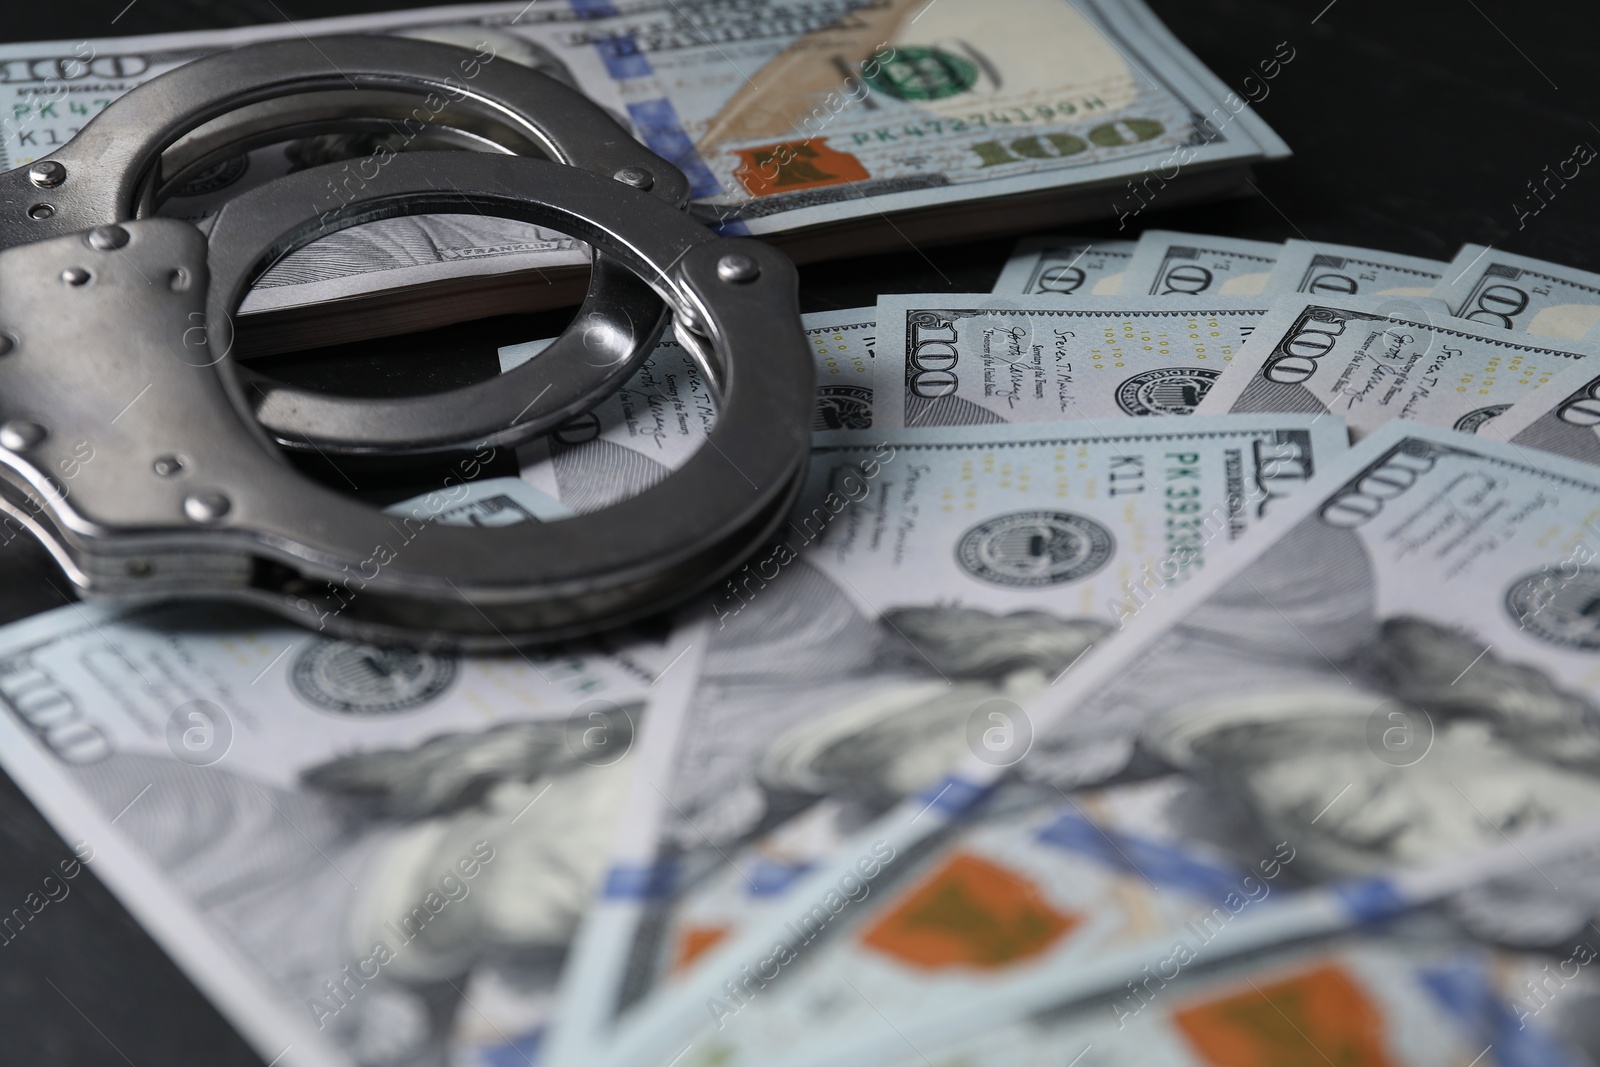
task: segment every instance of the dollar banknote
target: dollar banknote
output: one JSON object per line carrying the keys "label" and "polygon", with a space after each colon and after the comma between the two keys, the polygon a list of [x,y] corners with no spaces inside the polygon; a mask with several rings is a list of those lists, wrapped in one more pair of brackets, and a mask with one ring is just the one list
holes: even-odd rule
{"label": "dollar banknote", "polygon": [[[336,641],[243,611],[165,608],[124,613],[73,604],[0,631],[0,763],[69,842],[83,842],[94,870],[267,1061],[283,1064],[495,1064],[538,1042],[572,925],[592,890],[626,783],[626,753],[649,686],[678,650],[634,639],[610,654],[595,649],[470,658]],[[30,936],[11,916],[4,938]]]}
{"label": "dollar banknote", "polygon": [[[1037,1029],[1040,1017],[1096,1017],[1121,1037],[1104,1050],[1111,1062],[1147,1062],[1133,1050],[1166,1033],[1171,1011],[1219,969],[1260,973],[1283,948],[1348,926],[1349,916],[1327,908],[1299,871],[1300,850],[1292,834],[1273,841],[1258,830],[1246,849],[1216,847],[1218,835],[1194,830],[1204,823],[1244,833],[1240,820],[1186,774],[1145,773],[1130,782],[1068,792],[1048,779],[1007,782],[961,825],[884,866],[824,928],[811,920],[802,951],[710,1002],[683,1062],[691,1067],[818,1067],[826,1063],[899,1064],[907,1053],[905,1034],[930,1047],[991,1048],[998,1033],[1035,1032],[1077,1047],[1055,1046],[1067,1062],[1085,1046],[1077,1030]],[[1579,887],[1594,871],[1598,831],[1576,865],[1539,859],[1537,871],[1511,849],[1504,849],[1518,883],[1512,896],[1500,894],[1449,939],[1449,953],[1459,957],[1495,958],[1503,979],[1514,962],[1474,944],[1564,945],[1586,936],[1597,902]],[[1465,1003],[1451,1029],[1513,1028],[1529,1054],[1552,1046],[1552,1034],[1532,1022],[1543,999],[1502,980],[1478,988],[1505,998],[1501,1004]],[[1403,715],[1384,726],[1402,761],[1417,739]],[[1462,916],[1468,890],[1448,900],[1445,910]],[[719,921],[708,906],[697,920]],[[1299,1062],[1284,1048],[1280,1062]]]}
{"label": "dollar banknote", "polygon": [[872,224],[892,236],[880,217],[959,204],[971,207],[965,222],[949,209],[928,216],[932,230],[900,229],[914,239],[987,229],[996,207],[980,199],[1032,197],[1037,210],[1062,210],[1062,187],[1106,188],[1180,156],[1183,169],[1203,170],[1287,151],[1247,106],[1235,111],[1217,93],[1217,82],[1192,75],[1193,60],[1169,34],[1153,32],[1154,15],[1134,0],[1003,0],[997,9],[912,0],[883,0],[867,5],[797,5],[773,0],[715,3],[688,12],[665,0],[649,0],[615,8],[587,9],[581,21],[560,10],[531,10],[526,18],[562,25],[565,45],[600,48],[642,140],[690,175],[700,214],[732,232],[777,233],[806,227]]}
{"label": "dollar banknote", "polygon": [[[1281,949],[1252,960],[1167,981],[1154,971],[1133,979],[1141,1009],[1132,1023],[1102,1005],[1065,1006],[932,1047],[925,1037],[907,1035],[885,1067],[927,1067],[920,1048],[937,1049],[938,1062],[954,1064],[1053,1064],[1086,1067],[1145,1064],[1163,1067],[1219,1067],[1236,1064],[1403,1064],[1419,1067],[1490,1063],[1585,1067],[1599,1052],[1582,1016],[1593,1011],[1597,989],[1585,968],[1596,952],[1592,938],[1551,960],[1547,957],[1460,945],[1441,932],[1407,929],[1398,936],[1349,938]],[[1548,982],[1550,1010],[1535,1014],[1527,987],[1536,989]]]}
{"label": "dollar banknote", "polygon": [[1430,296],[1448,265],[1440,261],[1365,248],[1292,239],[1285,242],[1264,288],[1265,292],[1276,294],[1298,292],[1326,295]]}
{"label": "dollar banknote", "polygon": [[[1580,1049],[1595,1043],[1582,1019],[1600,988],[1580,967],[1598,956],[1592,932],[1579,923],[1578,946],[1551,957],[1495,950],[1434,919],[1389,926],[1382,932],[1257,941],[1241,952],[1243,928],[1296,894],[1295,849],[1284,841],[1248,868],[1163,840],[1176,812],[1171,781],[1161,778],[1011,810],[997,797],[979,824],[929,855],[910,859],[911,875],[892,887],[876,884],[783,966],[781,979],[743,983],[714,1001],[682,1060],[687,1065],[799,1067],[844,1062],[866,1067],[900,1067],[937,1048],[943,1062],[1001,1063],[1026,1050],[1025,1063],[1196,1064],[1321,1062],[1310,1049],[1320,1046],[1355,1063],[1464,1064],[1495,1043],[1500,1062],[1583,1065]],[[1115,991],[1087,998],[1051,986],[1048,970],[1029,977],[1030,964],[1068,944],[1080,972],[1114,961],[1121,981]],[[1018,985],[1025,988],[998,1012],[966,1012],[973,989],[981,1002]],[[1536,978],[1556,960],[1567,964],[1562,978],[1541,991]],[[1224,1035],[1255,1053],[1259,1061],[1223,1056]],[[928,1025],[934,1003],[950,1022]],[[1558,1011],[1539,1010],[1554,998]]]}
{"label": "dollar banknote", "polygon": [[875,420],[880,425],[921,427],[1054,419],[1117,419],[1132,416],[1188,414],[1193,411],[1266,316],[1267,302],[1259,298],[1216,297],[1191,307],[1174,307],[1171,300],[1130,296],[1076,298],[1068,303],[1042,294],[1031,296],[929,294],[882,296],[877,307],[878,359],[885,385],[874,393]]}
{"label": "dollar banknote", "polygon": [[[606,1063],[653,1063],[652,1055],[729,1037],[789,980],[804,981],[806,954],[859,917],[889,921],[896,895],[853,912],[874,879],[986,825],[982,802],[1003,803],[1011,787],[1059,792],[1079,821],[1056,832],[1152,878],[1182,875],[1185,868],[1139,846],[1121,832],[1179,839],[1190,855],[1222,857],[1241,880],[1204,925],[1225,935],[1190,929],[1181,937],[1203,960],[1375,921],[1493,880],[1560,870],[1565,857],[1600,840],[1600,698],[1594,679],[1595,625],[1589,610],[1600,575],[1592,561],[1600,482],[1591,466],[1424,424],[1396,421],[1322,467],[1314,483],[1281,504],[1239,547],[1172,592],[1152,590],[1138,622],[1008,711],[1013,732],[1032,742],[1013,766],[999,766],[977,745],[956,769],[858,832],[744,924],[739,936],[709,948],[695,968],[623,1023]],[[1074,932],[1039,914],[990,946],[1034,948],[1017,966],[936,967],[911,952],[867,952],[856,937],[850,980],[865,1000],[895,1005],[895,1024],[936,1042],[1083,997],[1123,997],[1178,953],[1169,933],[1115,956],[1085,960],[1074,952]],[[1041,899],[1000,879],[966,883],[987,907],[1037,905]],[[1097,794],[1108,783],[1147,783],[1145,800],[1113,813]],[[936,926],[963,906],[958,882],[920,929]],[[1294,890],[1257,909],[1263,878]],[[895,942],[893,929],[870,925],[880,945]],[[932,935],[933,953],[960,950]],[[1568,932],[1582,932],[1593,902]]]}
{"label": "dollar banknote", "polygon": [[1447,268],[1432,295],[1446,302],[1452,315],[1505,329],[1565,338],[1580,338],[1600,321],[1600,275],[1479,245],[1465,244]]}
{"label": "dollar banknote", "polygon": [[1517,402],[1485,428],[1485,435],[1492,439],[1507,441],[1520,446],[1540,449],[1587,463],[1600,464],[1600,398],[1600,364],[1585,363],[1570,368],[1536,393]]}
{"label": "dollar banknote", "polygon": [[1012,253],[993,288],[993,293],[1023,295],[1051,293],[1067,296],[1104,296],[1116,294],[1134,246],[1132,241],[1098,238],[1093,239],[1051,236],[1023,238]]}
{"label": "dollar banknote", "polygon": [[1282,248],[1279,244],[1224,236],[1189,234],[1162,230],[1146,230],[1139,238],[1133,256],[1127,265],[1119,295],[1146,295],[1154,297],[1251,296],[1267,293],[1266,285]]}
{"label": "dollar banknote", "polygon": [[1336,420],[1276,415],[1249,419],[1123,422],[1113,432],[1086,422],[843,432],[817,438],[810,475],[785,540],[733,576],[699,612],[699,635],[678,640],[697,647],[698,666],[653,700],[622,836],[603,893],[591,911],[566,977],[553,1063],[590,1062],[619,1017],[654,1001],[709,950],[740,940],[744,918],[789,887],[855,827],[936,779],[973,744],[1002,763],[1021,750],[1004,725],[1025,694],[1047,687],[1133,613],[1148,581],[1180,583],[1243,535],[1278,496],[1296,491],[1345,440]]}
{"label": "dollar banknote", "polygon": [[1453,318],[1437,300],[1411,297],[1333,297],[1300,295],[1279,298],[1227,373],[1219,379],[1197,409],[1205,414],[1272,410],[1330,412],[1343,418],[1358,438],[1393,419],[1412,419],[1472,432],[1598,350],[1584,341],[1513,335],[1504,329]]}

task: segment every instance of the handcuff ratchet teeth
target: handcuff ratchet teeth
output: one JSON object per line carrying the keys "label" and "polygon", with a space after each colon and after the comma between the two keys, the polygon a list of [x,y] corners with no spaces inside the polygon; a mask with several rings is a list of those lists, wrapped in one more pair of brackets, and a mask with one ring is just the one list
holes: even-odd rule
{"label": "handcuff ratchet teeth", "polygon": [[[291,92],[418,90],[471,52],[411,39],[345,37],[250,46],[178,68],[121,97],[54,156],[0,177],[0,389],[0,509],[38,536],[85,594],[119,601],[215,597],[255,603],[327,632],[374,641],[481,649],[568,638],[652,613],[708,587],[778,528],[798,488],[808,450],[814,369],[797,311],[795,270],[785,256],[757,240],[716,237],[686,216],[683,174],[633,141],[597,106],[566,86],[508,62],[465,84],[476,115],[540,146],[552,159],[460,151],[396,153],[355,191],[329,181],[338,164],[306,169],[244,193],[223,206],[207,237],[187,222],[138,215],[166,147],[205,122],[224,130],[228,111]],[[255,278],[286,255],[326,234],[385,217],[464,211],[546,225],[590,243],[596,255],[589,297],[574,329],[534,360],[489,382],[439,394],[385,401],[326,396],[249,376],[230,355],[233,316]],[[705,445],[652,488],[603,510],[553,522],[479,528],[438,522],[445,494],[430,494],[411,514],[392,515],[303,477],[285,459],[282,446],[401,455],[513,445],[586,409],[613,390],[656,341],[664,307],[718,392],[719,413]],[[255,109],[252,136],[302,123],[291,110]],[[626,182],[613,176],[625,168],[642,168],[655,180]],[[596,366],[595,345],[621,362]]]}

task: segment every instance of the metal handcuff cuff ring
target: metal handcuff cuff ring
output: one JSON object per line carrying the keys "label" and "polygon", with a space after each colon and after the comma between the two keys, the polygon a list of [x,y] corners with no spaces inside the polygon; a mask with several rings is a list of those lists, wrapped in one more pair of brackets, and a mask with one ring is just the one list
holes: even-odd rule
{"label": "metal handcuff cuff ring", "polygon": [[[782,254],[757,240],[716,238],[662,197],[571,165],[512,156],[432,152],[393,156],[353,201],[329,192],[329,167],[309,169],[243,194],[218,212],[210,243],[189,223],[154,218],[98,227],[0,251],[0,468],[5,512],[38,535],[77,584],[89,593],[126,600],[208,596],[256,603],[325,631],[370,640],[484,649],[575,636],[671,606],[729,571],[781,524],[798,488],[807,455],[814,369],[799,322],[794,268]],[[652,488],[601,511],[554,522],[483,528],[446,525],[418,515],[389,515],[298,475],[256,419],[227,352],[232,312],[262,269],[320,236],[379,217],[466,209],[550,226],[581,239],[643,280],[666,303],[721,396],[717,421],[704,446]],[[19,176],[0,175],[9,199]]]}
{"label": "metal handcuff cuff ring", "polygon": [[[130,91],[98,115],[57,152],[0,177],[0,248],[148,215],[179,176],[250,147],[332,129],[394,130],[407,101],[431,93],[462,133],[456,140],[500,152],[544,155],[564,164],[647,187],[651,195],[679,209],[688,202],[688,182],[682,173],[626,134],[606,111],[574,89],[509,60],[481,62],[468,50],[432,42],[385,36],[336,36],[256,44],[194,60]],[[243,373],[258,418],[284,447],[327,455],[409,455],[524,442],[587,410],[618,387],[653,349],[666,320],[664,305],[642,280],[603,253],[595,256],[587,297],[571,325],[544,354],[499,378],[429,396],[380,399],[332,396]],[[350,187],[350,172],[324,174],[325,192]],[[471,79],[457,73],[471,62]]]}

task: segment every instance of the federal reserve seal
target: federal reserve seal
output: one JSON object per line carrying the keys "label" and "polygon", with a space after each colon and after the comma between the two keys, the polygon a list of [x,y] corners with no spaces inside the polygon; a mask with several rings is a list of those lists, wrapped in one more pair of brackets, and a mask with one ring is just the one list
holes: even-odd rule
{"label": "federal reserve seal", "polygon": [[334,640],[317,640],[301,652],[290,671],[293,688],[307,703],[326,711],[355,716],[387,715],[405,711],[428,704],[448,688],[456,676],[457,666],[454,656]]}
{"label": "federal reserve seal", "polygon": [[1079,515],[1053,511],[1023,511],[1003,515],[974,526],[963,534],[956,547],[957,561],[966,572],[983,581],[1006,586],[1036,587],[1068,583],[1095,573],[1111,559],[1115,542],[1109,530],[1095,521]]}
{"label": "federal reserve seal", "polygon": [[1453,429],[1467,433],[1477,433],[1483,425],[1505,412],[1510,407],[1508,403],[1488,406],[1469,412],[1454,423]]}
{"label": "federal reserve seal", "polygon": [[1128,378],[1118,386],[1115,396],[1118,406],[1127,414],[1136,416],[1168,414],[1177,415],[1193,413],[1221,372],[1205,368],[1177,367],[1145,371]]}
{"label": "federal reserve seal", "polygon": [[866,387],[849,385],[830,385],[817,388],[817,398],[812,427],[814,431],[848,429],[866,429],[871,427],[872,390]]}
{"label": "federal reserve seal", "polygon": [[1506,608],[1520,628],[1554,644],[1586,650],[1600,650],[1600,568],[1580,567],[1569,577],[1558,564],[1525,576],[1510,587],[1506,595]]}

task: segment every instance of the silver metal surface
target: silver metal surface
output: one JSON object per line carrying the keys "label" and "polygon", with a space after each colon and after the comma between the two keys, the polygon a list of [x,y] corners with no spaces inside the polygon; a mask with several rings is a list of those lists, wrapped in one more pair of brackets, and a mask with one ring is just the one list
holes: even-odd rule
{"label": "silver metal surface", "polygon": [[114,224],[102,226],[98,226],[89,231],[86,238],[91,248],[100,251],[109,251],[121,247],[128,242],[128,232],[121,227]]}
{"label": "silver metal surface", "polygon": [[759,266],[752,258],[736,253],[725,255],[718,261],[717,274],[722,281],[732,284],[744,284],[754,280],[759,276]]}
{"label": "silver metal surface", "polygon": [[[250,134],[274,136],[302,122],[292,104],[295,97],[309,93],[312,107],[327,105],[326,93],[375,93],[374,117],[390,117],[395,94],[434,96],[446,106],[438,118],[462,127],[476,122],[497,132],[502,142],[533,145],[554,160],[608,176],[627,166],[642,166],[657,175],[652,194],[677,207],[688,203],[688,179],[621,129],[603,108],[561,83],[507,60],[478,63],[470,76],[459,67],[474,54],[454,46],[400,37],[347,35],[260,43],[197,58],[121,96],[82,128],[65,146],[26,169],[0,174],[0,245],[5,247],[134,217],[143,191],[166,151],[188,137],[206,129],[225,142],[228,120],[208,128],[206,124],[243,110]],[[28,173],[48,161],[65,167],[66,179],[46,192],[35,186]],[[291,101],[251,112],[245,108],[287,98]],[[28,214],[35,204],[51,208],[42,219]],[[349,96],[336,109],[349,115]]]}
{"label": "silver metal surface", "polygon": [[60,162],[52,160],[45,160],[34,164],[28,169],[28,176],[33,185],[41,189],[54,187],[60,184],[66,178],[66,169]]}
{"label": "silver metal surface", "polygon": [[46,428],[38,423],[26,420],[12,420],[0,425],[0,446],[15,452],[21,452],[40,442],[47,434]]}
{"label": "silver metal surface", "polygon": [[392,136],[402,130],[414,148],[462,148],[547,158],[541,145],[492,116],[463,108],[447,107],[423,123],[415,116],[426,94],[378,90],[302,92],[241,107],[202,124],[166,148],[138,196],[138,216],[149,216],[162,201],[199,173],[250,150],[298,138],[333,133],[362,133]]}
{"label": "silver metal surface", "polygon": [[[227,514],[231,507],[231,503],[227,496],[219,492],[203,492],[189,495],[184,501],[184,513],[196,522],[207,523],[219,521]],[[144,573],[148,574],[148,569],[140,568]]]}
{"label": "silver metal surface", "polygon": [[[605,199],[633,205],[637,212],[621,230],[605,234],[617,250],[597,256],[587,301],[567,331],[535,359],[494,378],[439,394],[378,400],[336,396],[283,384],[240,370],[256,418],[286,447],[325,454],[425,454],[485,446],[510,446],[547,431],[588,409],[620,382],[619,369],[631,369],[643,339],[654,345],[664,324],[660,315],[636,323],[633,310],[671,298],[655,264],[670,264],[686,247],[714,239],[707,231],[649,194],[565,165],[519,157],[449,152],[397,155],[367,183],[359,200],[349,202],[332,192],[329,179],[339,164],[309,169],[244,194],[221,208],[210,231],[213,292],[206,319],[213,357],[231,350],[232,311],[254,278],[276,260],[315,239],[376,218],[453,211],[545,224],[590,241],[588,221],[553,205],[581,202],[594,212]],[[641,257],[631,243],[655,236],[653,262]]]}
{"label": "silver metal surface", "polygon": [[654,185],[654,176],[643,167],[632,166],[620,169],[612,176],[619,182],[641,190],[649,190]]}

